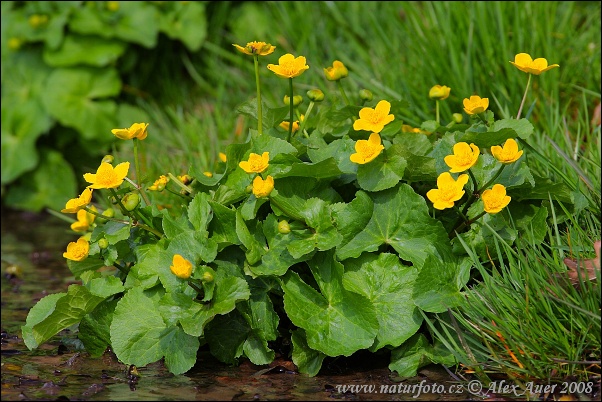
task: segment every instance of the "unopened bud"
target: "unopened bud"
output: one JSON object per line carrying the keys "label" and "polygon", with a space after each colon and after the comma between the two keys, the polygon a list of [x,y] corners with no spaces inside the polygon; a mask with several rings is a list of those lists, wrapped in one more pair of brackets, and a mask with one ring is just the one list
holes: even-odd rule
{"label": "unopened bud", "polygon": [[111,155],[105,155],[102,160],[101,162],[103,163],[107,163],[112,164],[114,160],[114,157]]}
{"label": "unopened bud", "polygon": [[[298,107],[303,101],[303,97],[300,95],[297,95],[293,96],[293,105],[294,107]],[[290,105],[290,96],[286,95],[285,95],[283,99],[284,104],[286,105]]]}
{"label": "unopened bud", "polygon": [[278,225],[278,229],[279,233],[283,234],[287,234],[291,231],[289,223],[285,220],[281,220]]}
{"label": "unopened bud", "polygon": [[122,203],[126,209],[126,210],[131,211],[132,211],[139,205],[140,201],[140,196],[136,193],[127,193],[122,200]]}
{"label": "unopened bud", "polygon": [[319,89],[314,89],[307,91],[307,95],[310,100],[314,102],[319,102],[323,101],[325,96],[323,92]]}
{"label": "unopened bud", "polygon": [[207,271],[203,273],[203,278],[202,276],[203,281],[208,282],[213,282],[214,278],[214,276],[209,272]]}
{"label": "unopened bud", "polygon": [[109,245],[108,240],[106,238],[102,238],[97,241],[99,242],[97,242],[100,249],[106,249]]}
{"label": "unopened bud", "polygon": [[364,101],[370,101],[373,99],[373,95],[371,91],[367,89],[361,89],[359,92],[360,99]]}
{"label": "unopened bud", "polygon": [[459,113],[454,113],[453,112],[452,117],[455,123],[461,123],[463,119],[463,115]]}

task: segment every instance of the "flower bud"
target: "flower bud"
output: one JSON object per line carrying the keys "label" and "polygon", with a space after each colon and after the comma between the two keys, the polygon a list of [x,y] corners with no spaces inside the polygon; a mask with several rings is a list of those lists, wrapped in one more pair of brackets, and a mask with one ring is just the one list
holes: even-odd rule
{"label": "flower bud", "polygon": [[[294,107],[298,107],[303,101],[303,97],[300,95],[297,95],[293,96],[293,105]],[[283,99],[285,105],[290,105],[290,96],[286,95],[285,95]]]}
{"label": "flower bud", "polygon": [[109,245],[108,240],[106,238],[102,238],[97,241],[99,242],[97,242],[100,249],[106,249]]}
{"label": "flower bud", "polygon": [[23,42],[21,39],[15,37],[11,37],[7,42],[9,49],[13,50],[17,50],[22,46]]}
{"label": "flower bud", "polygon": [[457,123],[461,123],[463,119],[463,115],[459,113],[453,113],[452,116],[454,122]]}
{"label": "flower bud", "polygon": [[102,160],[101,162],[103,163],[107,163],[112,164],[114,160],[114,157],[111,155],[105,155]]}
{"label": "flower bud", "polygon": [[319,89],[314,89],[307,91],[307,95],[310,100],[314,102],[319,102],[323,101],[325,96],[323,92]]}
{"label": "flower bud", "polygon": [[251,193],[253,189],[253,185],[251,184],[250,184],[245,188],[245,192],[247,193]]}
{"label": "flower bud", "polygon": [[289,223],[285,220],[281,220],[278,225],[278,229],[279,233],[283,234],[287,234],[291,231]]}
{"label": "flower bud", "polygon": [[361,89],[359,92],[360,99],[364,101],[370,101],[373,99],[373,95],[371,91],[367,89]]}
{"label": "flower bud", "polygon": [[443,100],[449,97],[449,96],[451,89],[450,87],[438,85],[434,85],[429,91],[429,97],[432,99],[439,100]]}
{"label": "flower bud", "polygon": [[213,282],[214,278],[212,274],[210,272],[206,271],[207,272],[204,272],[202,277],[203,281],[208,282]]}
{"label": "flower bud", "polygon": [[122,200],[122,203],[126,209],[126,210],[131,211],[132,211],[139,205],[140,201],[140,196],[136,193],[127,193]]}

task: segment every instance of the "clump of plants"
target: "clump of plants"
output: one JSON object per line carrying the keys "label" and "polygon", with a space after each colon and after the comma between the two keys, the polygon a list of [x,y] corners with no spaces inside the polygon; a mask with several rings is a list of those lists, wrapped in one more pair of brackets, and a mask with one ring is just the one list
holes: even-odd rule
{"label": "clump of plants", "polygon": [[[260,61],[274,54],[276,47],[262,41],[234,46],[254,62],[257,94],[237,109],[258,123],[248,132],[247,142],[228,145],[210,172],[200,168],[192,160],[188,172],[166,172],[153,182],[141,182],[138,159],[143,141],[152,134],[152,125],[138,122],[106,133],[133,143],[134,166],[105,155],[97,170],[83,175],[88,186],[61,211],[75,218],[70,227],[81,236],[63,253],[71,272],[83,283],[70,285],[67,291],[45,297],[32,308],[22,331],[26,346],[33,350],[63,329],[77,325],[79,338],[91,356],[101,356],[109,346],[121,362],[142,367],[162,359],[173,374],[185,373],[197,363],[197,351],[205,345],[218,360],[234,365],[243,357],[258,365],[271,363],[276,356],[275,345],[287,340],[292,345],[291,358],[301,372],[316,376],[326,357],[349,356],[360,350],[390,350],[390,369],[403,376],[414,376],[419,368],[431,362],[452,365],[458,361],[452,352],[425,331],[425,320],[464,303],[464,289],[477,272],[473,256],[496,259],[490,252],[502,241],[511,248],[523,230],[536,245],[545,238],[553,198],[562,194],[571,199],[571,190],[560,187],[532,169],[526,139],[534,132],[531,122],[519,117],[528,92],[523,97],[517,118],[497,119],[489,109],[489,98],[467,93],[462,106],[465,114],[455,113],[444,126],[438,105],[447,99],[452,88],[439,84],[425,91],[435,103],[435,119],[412,128],[395,116],[404,101],[375,98],[369,90],[347,95],[343,81],[351,73],[340,60],[316,69],[305,57],[287,53],[265,67],[282,79],[285,106],[269,106],[261,99]],[[317,88],[300,95],[294,84],[316,71],[337,85],[338,93],[328,94]],[[511,63],[531,77],[559,66],[521,52]],[[567,213],[574,213],[580,206],[569,203]]]}

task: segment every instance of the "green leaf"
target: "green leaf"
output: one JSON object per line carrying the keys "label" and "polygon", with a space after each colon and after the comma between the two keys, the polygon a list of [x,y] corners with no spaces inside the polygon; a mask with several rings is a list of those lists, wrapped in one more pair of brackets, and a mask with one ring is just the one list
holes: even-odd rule
{"label": "green leaf", "polygon": [[444,259],[451,255],[451,249],[447,234],[440,221],[431,218],[424,198],[415,193],[408,184],[401,184],[394,188],[371,194],[374,205],[372,216],[366,227],[348,242],[338,248],[337,255],[339,259],[356,258],[363,252],[370,252],[377,251],[381,245],[386,244],[392,246],[402,259],[409,261],[420,267],[429,255],[434,255]]}
{"label": "green leaf", "polygon": [[121,89],[121,83],[117,70],[110,68],[97,69],[91,68],[79,67],[77,68],[62,68],[54,70],[48,79],[45,91],[42,96],[42,100],[49,113],[65,126],[76,129],[84,139],[91,140],[96,139],[110,141],[112,136],[107,135],[116,125],[116,117],[117,107],[115,102],[111,100],[101,99],[118,95]]}
{"label": "green leaf", "polygon": [[[546,207],[539,207],[534,205],[522,203],[513,203],[511,202],[508,207],[514,226],[522,238],[531,246],[540,244],[544,239],[547,233],[548,229],[546,222],[548,215],[548,211]],[[511,222],[507,222],[508,226],[512,225]]]}
{"label": "green leaf", "polygon": [[[104,298],[92,295],[85,287],[78,285],[70,285],[66,294],[62,293],[60,298],[52,298],[42,304],[41,311],[32,316],[32,325],[26,322],[29,343],[28,347],[33,348],[42,344],[62,330],[74,324],[79,323],[84,316],[94,310],[98,304],[102,302]],[[57,302],[53,309],[51,303]],[[46,314],[42,313],[45,309]],[[39,320],[43,315],[43,319]]]}
{"label": "green leaf", "polygon": [[529,137],[534,131],[534,126],[527,118],[523,118],[518,120],[514,119],[503,119],[495,121],[492,127],[490,131],[497,132],[507,128],[514,130],[519,138],[525,139]]}
{"label": "green leaf", "polygon": [[35,170],[26,177],[21,178],[17,183],[11,187],[5,196],[4,204],[15,208],[39,212],[46,206],[57,211],[65,207],[65,194],[76,194],[77,190],[77,184],[74,172],[70,164],[65,160],[60,152],[44,147],[40,147],[41,157],[39,164]]}
{"label": "green leaf", "polygon": [[236,311],[226,315],[216,317],[206,327],[204,336],[209,346],[212,355],[221,361],[228,364],[238,364],[238,359],[243,353],[243,347],[248,335],[249,329],[247,323],[241,315]]}
{"label": "green leaf", "polygon": [[195,229],[200,232],[207,233],[207,228],[213,216],[212,213],[211,207],[209,203],[210,195],[206,193],[198,193],[188,205],[188,216],[190,221]]}
{"label": "green leaf", "polygon": [[160,31],[164,32],[170,39],[178,39],[182,41],[190,51],[195,52],[199,50],[206,38],[207,34],[207,18],[205,10],[205,4],[202,2],[173,2],[174,10],[164,14],[160,14]]}
{"label": "green leaf", "polygon": [[330,206],[334,223],[338,231],[343,237],[341,244],[347,244],[351,239],[365,228],[371,219],[373,212],[373,202],[369,195],[363,191],[358,191],[354,199],[349,203],[337,203]]}
{"label": "green leaf", "polygon": [[[298,234],[293,231],[287,234],[281,234],[278,230],[278,219],[271,213],[263,223],[262,228],[268,244],[268,249],[261,258],[262,263],[257,266],[252,266],[248,268],[254,275],[261,276],[269,275],[280,276],[284,274],[294,264],[311,258],[311,252],[313,249],[313,245],[303,244],[305,252],[294,250],[298,256],[294,257],[289,250],[289,245],[304,238],[304,233]],[[307,250],[310,246],[311,250]]]}
{"label": "green leaf", "polygon": [[164,348],[161,344],[161,338],[167,328],[152,298],[145,294],[141,288],[137,287],[130,290],[119,300],[115,309],[113,318],[110,328],[111,345],[118,359],[125,364],[132,364],[138,366],[143,366],[157,361],[164,356]]}
{"label": "green leaf", "polygon": [[213,261],[217,254],[217,243],[212,239],[207,239],[203,233],[191,230],[177,235],[170,243],[167,249],[168,252],[172,254],[179,254],[186,258],[194,264],[208,263]]}
{"label": "green leaf", "polygon": [[401,346],[393,350],[391,354],[391,362],[389,365],[389,369],[398,373],[399,376],[403,378],[415,377],[420,368],[432,363],[443,364],[449,366],[456,364],[453,356],[449,350],[442,349],[439,344],[431,345],[423,334],[420,333],[415,335]]}
{"label": "green leaf", "polygon": [[237,302],[241,300],[246,300],[251,296],[247,282],[243,279],[231,276],[226,276],[218,268],[215,279],[216,285],[213,298],[211,302],[207,304],[194,303],[191,308],[187,309],[187,314],[180,321],[181,326],[187,334],[194,336],[202,336],[205,325],[219,315],[229,314],[235,307]]}
{"label": "green leaf", "polygon": [[108,240],[109,244],[115,244],[120,241],[127,240],[130,235],[130,230],[131,228],[129,224],[115,221],[107,221],[103,226],[104,237]]}
{"label": "green leaf", "polygon": [[[262,115],[263,113],[262,124],[264,129],[269,129],[277,126],[290,115],[290,110],[289,106],[286,106],[275,108],[270,107],[262,101]],[[257,109],[257,98],[254,97],[243,103],[237,106],[236,111],[237,112],[252,118],[257,121],[258,112]]]}
{"label": "green leaf", "polygon": [[346,289],[362,295],[369,299],[378,313],[379,330],[374,343],[369,350],[374,351],[388,345],[397,347],[417,332],[423,320],[414,302],[414,295],[406,290],[414,288],[418,272],[416,268],[402,265],[396,255],[387,253],[380,254],[365,254],[354,260],[347,260],[345,264],[345,273],[343,277],[343,284]]}
{"label": "green leaf", "polygon": [[315,148],[316,149],[308,148],[307,153],[311,160],[316,163],[332,158],[337,162],[338,169],[345,174],[355,174],[357,171],[358,165],[352,162],[349,158],[350,155],[355,152],[355,141],[349,138],[344,138],[335,140],[323,147]]}
{"label": "green leaf", "polygon": [[180,327],[176,326],[167,328],[164,332],[161,333],[160,346],[163,352],[166,366],[172,374],[177,375],[185,373],[193,367],[197,360],[197,352],[200,346],[199,338],[186,334]]}
{"label": "green leaf", "polygon": [[81,65],[87,65],[95,67],[104,67],[113,64],[126,50],[127,44],[121,41],[104,39],[96,36],[67,35],[60,47],[56,49],[44,48],[44,61],[49,65],[53,67],[69,67]]}
{"label": "green leaf", "polygon": [[252,265],[259,261],[264,253],[264,250],[261,244],[265,244],[265,239],[260,235],[261,243],[257,238],[257,233],[261,233],[261,227],[259,222],[256,223],[256,228],[253,235],[251,233],[244,220],[240,211],[237,211],[236,218],[236,233],[245,250],[246,259],[249,264]]}
{"label": "green leaf", "polygon": [[103,267],[104,263],[102,259],[98,258],[93,258],[89,257],[82,261],[75,261],[66,259],[67,265],[71,272],[72,272],[76,279],[79,279],[82,274],[87,271],[95,271],[99,268]]}
{"label": "green leaf", "polygon": [[231,245],[238,245],[240,242],[236,232],[236,210],[224,206],[216,202],[208,201],[213,211],[213,218],[209,226],[209,232],[212,233],[211,240],[217,243],[219,250]]}
{"label": "green leaf", "polygon": [[326,355],[318,351],[312,349],[308,346],[304,329],[297,329],[292,332],[291,340],[293,345],[292,356],[292,360],[298,368],[299,372],[306,374],[312,377],[318,374],[319,370],[321,369],[322,363]]}
{"label": "green leaf", "polygon": [[282,279],[281,285],[284,292],[284,308],[291,321],[297,326],[305,330],[309,347],[330,356],[344,355],[349,356],[358,350],[370,347],[373,343],[379,327],[374,307],[366,297],[346,290],[342,285],[343,266],[335,260],[333,251],[317,253],[309,263],[313,275],[320,289],[321,293],[305,283],[296,272],[289,271]]}
{"label": "green leaf", "polygon": [[36,348],[40,345],[36,340],[33,334],[32,328],[37,324],[43,321],[55,310],[57,301],[68,294],[65,292],[58,292],[60,293],[51,294],[40,299],[30,310],[27,316],[25,325],[21,327],[22,331],[22,336],[25,344],[29,350]]}
{"label": "green leaf", "polygon": [[385,150],[374,160],[366,164],[362,164],[358,166],[357,175],[357,182],[362,189],[368,191],[381,191],[395,186],[402,178],[408,162],[401,155],[401,146],[393,145]]}
{"label": "green leaf", "polygon": [[468,279],[464,272],[470,268],[471,264],[469,259],[465,258],[459,261],[444,262],[434,256],[429,256],[424,265],[418,274],[412,293],[415,303],[421,309],[428,312],[437,313],[445,311],[462,303],[463,297],[459,290],[465,285],[457,278],[463,278]]}
{"label": "green leaf", "polygon": [[88,353],[93,357],[99,357],[103,355],[110,343],[110,325],[112,321],[114,311],[117,304],[118,300],[106,300],[101,303],[90,313],[83,317],[78,327],[78,337],[84,345]]}
{"label": "green leaf", "polygon": [[[501,239],[509,245],[513,244],[517,236],[517,231],[510,226],[502,216],[507,212],[503,211],[501,213],[495,214],[486,214],[478,221],[472,224],[469,231],[459,234],[464,242],[481,258],[491,259],[491,254],[488,250],[495,250],[496,244]],[[454,252],[458,254],[465,254],[466,250],[459,240],[455,238],[452,243]],[[482,211],[483,207],[482,203],[478,203],[469,209],[469,214],[473,216],[478,211]]]}

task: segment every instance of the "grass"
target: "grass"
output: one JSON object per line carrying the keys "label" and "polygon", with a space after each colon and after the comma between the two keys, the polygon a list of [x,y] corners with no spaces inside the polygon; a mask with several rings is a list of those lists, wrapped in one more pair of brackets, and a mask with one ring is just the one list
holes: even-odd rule
{"label": "grass", "polygon": [[[218,153],[230,143],[244,141],[248,127],[253,124],[235,113],[236,106],[253,96],[255,87],[252,58],[238,53],[231,45],[257,40],[277,45],[275,55],[261,59],[262,99],[272,106],[281,105],[287,84],[264,67],[286,52],[306,56],[311,69],[294,86],[298,95],[315,87],[336,95],[335,83],[325,80],[322,70],[338,58],[348,67],[350,73],[344,84],[349,97],[356,97],[361,88],[371,89],[376,99],[405,100],[409,105],[397,118],[415,127],[435,117],[435,103],[427,97],[429,89],[436,84],[451,86],[451,97],[440,103],[442,124],[449,122],[452,113],[462,112],[462,99],[474,94],[490,98],[490,108],[499,119],[516,116],[529,77],[509,63],[516,53],[525,52],[561,66],[533,78],[522,115],[532,122],[536,130],[526,144],[535,172],[570,187],[576,204],[568,207],[550,199],[548,235],[542,244],[531,244],[526,237],[511,249],[500,240],[490,262],[473,258],[479,281],[465,291],[469,302],[465,308],[452,312],[456,323],[443,321],[440,336],[456,352],[459,361],[486,375],[499,372],[523,382],[526,378],[587,378],[594,372],[586,362],[600,361],[600,281],[583,283],[581,292],[554,279],[567,270],[563,257],[593,258],[592,239],[600,239],[601,210],[600,187],[600,124],[591,122],[595,109],[600,103],[600,2],[484,2],[223,2],[208,40],[198,54],[177,53],[171,61],[174,74],[164,73],[161,84],[166,97],[140,101],[152,120],[146,146],[145,174],[152,178],[165,173],[166,167],[178,175],[191,164],[210,171]],[[463,338],[453,335],[459,330]]]}

